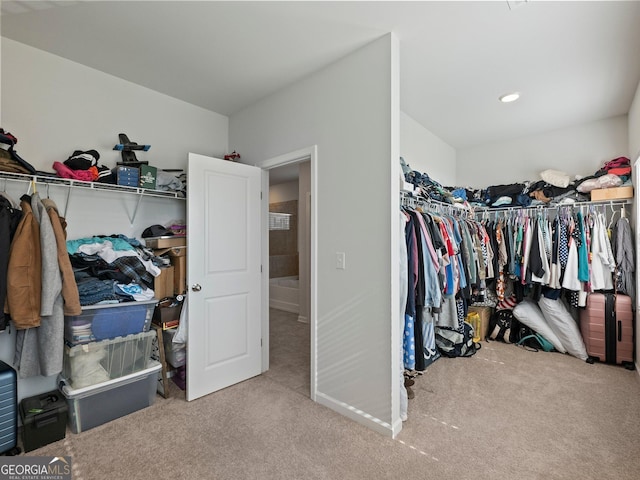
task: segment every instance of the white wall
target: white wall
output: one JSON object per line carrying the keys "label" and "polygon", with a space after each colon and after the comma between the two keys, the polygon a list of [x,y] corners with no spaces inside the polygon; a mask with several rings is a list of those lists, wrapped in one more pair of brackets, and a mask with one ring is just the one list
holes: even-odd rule
{"label": "white wall", "polygon": [[400,147],[401,155],[413,170],[428,174],[432,179],[445,186],[456,186],[456,150],[421,125],[402,111],[400,117]]}
{"label": "white wall", "polygon": [[293,180],[295,181],[286,182],[278,184],[270,185],[269,190],[269,203],[276,203],[290,201],[294,200],[298,200],[299,193],[298,188],[298,180]]}
{"label": "white wall", "polygon": [[540,179],[540,172],[550,168],[562,170],[573,176],[577,174],[584,176],[592,174],[596,171],[607,161],[620,156],[629,156],[627,116],[623,115],[599,121],[504,142],[500,142],[472,148],[458,150],[456,176],[458,185],[485,188],[491,185],[508,184],[528,180],[536,181]]}
{"label": "white wall", "polygon": [[8,39],[2,38],[2,111],[3,127],[18,137],[17,150],[22,157],[40,170],[52,172],[53,161],[65,161],[74,150],[96,149],[100,154],[100,163],[112,168],[122,159],[120,153],[112,149],[118,142],[118,133],[126,133],[133,142],[152,145],[148,152],[136,152],[136,157],[160,168],[185,168],[188,151],[221,158],[228,151],[228,118],[82,65]]}
{"label": "white wall", "polygon": [[637,88],[636,93],[628,114],[628,126],[629,148],[630,159],[634,162],[640,154],[640,83]]}
{"label": "white wall", "polygon": [[[389,434],[400,428],[399,413],[392,390],[400,380],[392,345],[401,345],[398,324],[397,283],[392,287],[392,277],[397,280],[397,244],[391,233],[396,230],[398,201],[399,152],[397,40],[391,35],[385,36],[324,69],[230,117],[230,143],[241,153],[243,162],[260,165],[265,160],[317,144],[318,151],[315,205],[317,212],[317,272],[315,319],[317,357],[316,400],[379,431]],[[346,252],[346,270],[336,270],[336,252]]]}
{"label": "white wall", "polygon": [[[640,85],[639,83],[633,101],[628,114],[628,126],[629,148],[630,158],[634,167],[634,179],[638,177],[637,169],[640,165],[636,164],[640,156]],[[640,284],[640,260],[640,232],[638,232],[640,211],[640,199],[638,195],[639,184],[634,185],[635,190],[634,205],[634,214],[632,225],[635,230],[636,244],[636,293]],[[640,374],[640,336],[640,305],[640,295],[636,295],[636,321],[635,330],[636,336],[635,347],[636,355],[636,368]]]}
{"label": "white wall", "polygon": [[[2,37],[1,43],[2,83],[1,113],[2,127],[18,137],[16,149],[21,156],[39,170],[52,172],[53,161],[64,161],[76,149],[96,149],[101,154],[100,163],[113,168],[121,155],[111,149],[118,141],[118,132],[127,133],[132,141],[152,144],[149,152],[139,152],[138,158],[160,168],[185,168],[188,151],[221,157],[228,150],[228,119],[223,116],[166,96],[98,71]],[[185,201],[146,197],[139,204],[137,195],[56,187],[48,189],[41,185],[37,187],[41,196],[50,195],[63,213],[70,193],[66,214],[68,239],[93,235],[118,233],[139,238],[143,229],[152,224],[185,218]],[[56,388],[55,377],[38,377],[18,382],[19,399]],[[14,336],[0,333],[0,359],[12,364],[14,351]],[[16,199],[27,191],[27,183],[6,182],[6,190]]]}

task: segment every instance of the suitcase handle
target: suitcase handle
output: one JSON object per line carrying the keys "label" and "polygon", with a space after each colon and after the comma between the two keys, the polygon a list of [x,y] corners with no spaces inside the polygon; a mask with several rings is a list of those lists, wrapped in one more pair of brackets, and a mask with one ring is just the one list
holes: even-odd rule
{"label": "suitcase handle", "polygon": [[617,322],[618,326],[618,342],[621,342],[622,340],[622,322],[620,321]]}
{"label": "suitcase handle", "polygon": [[41,428],[45,426],[56,422],[58,418],[58,410],[50,410],[52,411],[42,413],[42,414],[36,416],[35,421],[35,425],[37,429]]}

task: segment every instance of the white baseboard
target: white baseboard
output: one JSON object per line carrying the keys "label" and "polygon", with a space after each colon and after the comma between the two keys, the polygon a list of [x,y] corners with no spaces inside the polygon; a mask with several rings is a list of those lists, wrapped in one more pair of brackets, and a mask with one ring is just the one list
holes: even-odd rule
{"label": "white baseboard", "polygon": [[299,305],[291,303],[278,300],[270,299],[269,303],[269,307],[285,311],[292,313],[299,313]]}
{"label": "white baseboard", "polygon": [[400,426],[393,427],[388,423],[374,417],[356,408],[346,404],[320,392],[316,392],[316,402],[329,408],[383,435],[388,436],[393,438],[400,430],[402,421],[400,419]]}

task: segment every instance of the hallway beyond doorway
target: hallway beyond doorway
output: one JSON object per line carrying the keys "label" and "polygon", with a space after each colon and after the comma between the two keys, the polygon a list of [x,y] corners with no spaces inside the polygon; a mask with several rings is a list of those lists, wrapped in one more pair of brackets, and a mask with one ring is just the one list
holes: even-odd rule
{"label": "hallway beyond doorway", "polygon": [[263,374],[272,380],[305,396],[310,397],[310,328],[309,324],[298,322],[298,314],[270,308],[269,312],[270,322],[269,336],[270,348],[270,369]]}

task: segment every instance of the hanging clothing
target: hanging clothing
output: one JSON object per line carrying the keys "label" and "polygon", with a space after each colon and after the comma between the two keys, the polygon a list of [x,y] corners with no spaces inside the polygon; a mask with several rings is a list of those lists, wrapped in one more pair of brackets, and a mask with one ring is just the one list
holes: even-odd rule
{"label": "hanging clothing", "polygon": [[417,282],[417,277],[418,263],[416,241],[413,225],[413,217],[405,212],[406,219],[405,232],[405,239],[407,251],[407,298],[405,310],[405,326],[403,334],[403,341],[404,363],[405,368],[409,370],[415,370],[416,362],[415,329],[414,319],[416,314],[415,297]]}
{"label": "hanging clothing", "polygon": [[72,267],[66,247],[66,223],[65,218],[60,216],[56,204],[50,199],[43,199],[42,202],[45,207],[51,223],[54,233],[56,242],[58,263],[62,278],[62,294],[64,302],[64,311],[65,315],[74,316],[80,315],[82,311],[80,303],[78,289],[75,280]]}
{"label": "hanging clothing", "polygon": [[18,208],[13,200],[4,195],[0,195],[0,308],[0,330],[5,330],[9,321],[9,315],[4,313],[4,307],[7,294],[7,277],[11,244],[17,228],[22,216],[22,211]]}
{"label": "hanging clothing", "polygon": [[576,229],[579,237],[578,250],[578,277],[581,282],[589,282],[589,268],[588,251],[584,218],[581,212],[577,212],[577,216]]}
{"label": "hanging clothing", "polygon": [[615,268],[615,262],[606,230],[606,228],[603,214],[592,216],[593,222],[593,229],[591,233],[591,271],[590,281],[592,290],[610,290],[614,288],[612,276]]}
{"label": "hanging clothing", "polygon": [[614,247],[616,266],[616,288],[618,292],[628,295],[632,300],[631,304],[635,307],[635,298],[636,294],[635,281],[635,251],[632,231],[629,221],[626,217],[621,217],[616,223],[612,240],[612,247]]}
{"label": "hanging clothing", "polygon": [[22,217],[18,225],[10,248],[7,275],[7,285],[6,308],[5,313],[9,313],[16,329],[24,329],[39,326],[40,322],[42,275],[42,265],[40,241],[40,227],[38,222],[34,217],[31,205],[31,197],[27,195],[22,195],[20,204],[22,212]]}
{"label": "hanging clothing", "polygon": [[62,278],[58,262],[58,248],[54,231],[50,218],[38,194],[34,193],[31,198],[31,204],[33,219],[39,224],[42,273],[41,278],[42,284],[41,291],[40,314],[40,326],[19,330],[16,335],[16,347],[14,359],[14,364],[17,368],[22,379],[40,375],[45,376],[56,375],[62,371],[63,363],[64,337],[64,320],[62,290]]}
{"label": "hanging clothing", "polygon": [[404,345],[405,312],[408,290],[408,264],[407,247],[405,239],[405,230],[407,219],[405,212],[399,212],[399,227],[401,235],[399,243],[399,273],[400,289],[399,296],[400,330],[403,334],[400,341],[400,417],[404,422],[408,417],[408,396],[404,381],[404,357],[403,353]]}

